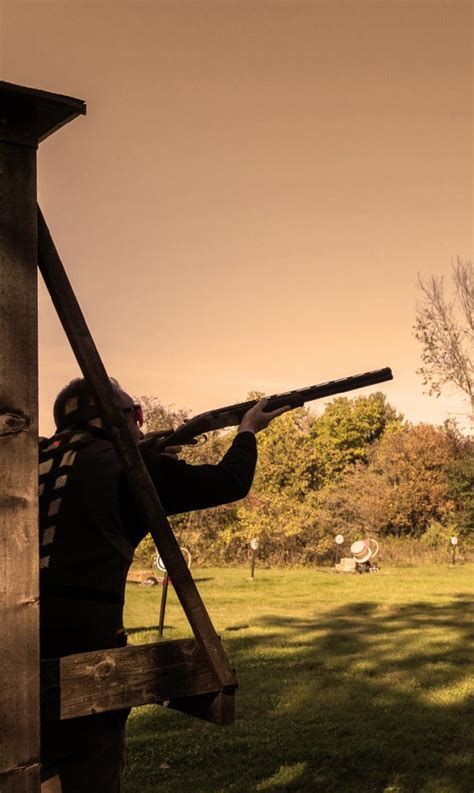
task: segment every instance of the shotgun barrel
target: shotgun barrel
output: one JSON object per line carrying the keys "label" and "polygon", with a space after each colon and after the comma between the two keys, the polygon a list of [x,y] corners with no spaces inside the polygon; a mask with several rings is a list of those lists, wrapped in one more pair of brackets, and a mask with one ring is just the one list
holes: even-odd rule
{"label": "shotgun barrel", "polygon": [[[174,445],[193,444],[196,437],[215,430],[239,425],[245,413],[257,403],[257,398],[249,401],[226,406],[203,413],[191,418],[174,430],[166,430],[155,435],[156,443],[155,448],[159,449]],[[307,387],[265,397],[268,401],[265,411],[269,412],[284,406],[288,406],[292,409],[303,406],[307,402],[391,380],[393,376],[391,369],[388,367]]]}

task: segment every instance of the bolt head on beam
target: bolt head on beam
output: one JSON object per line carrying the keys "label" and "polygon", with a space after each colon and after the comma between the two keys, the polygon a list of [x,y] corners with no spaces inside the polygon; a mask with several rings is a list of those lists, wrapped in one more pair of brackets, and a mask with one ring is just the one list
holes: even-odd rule
{"label": "bolt head on beam", "polygon": [[0,81],[0,141],[3,141],[36,148],[39,143],[58,129],[78,116],[86,113],[86,104],[81,100],[70,97]]}

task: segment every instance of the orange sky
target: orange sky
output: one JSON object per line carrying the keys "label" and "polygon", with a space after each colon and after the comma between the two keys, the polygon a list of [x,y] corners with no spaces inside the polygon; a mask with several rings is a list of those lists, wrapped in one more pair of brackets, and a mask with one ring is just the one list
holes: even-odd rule
{"label": "orange sky", "polygon": [[[39,196],[42,208],[108,371],[134,394],[151,394],[196,412],[243,399],[251,389],[271,393],[390,365],[397,379],[383,388],[393,405],[414,421],[441,422],[449,415],[467,412],[467,405],[453,392],[437,400],[422,394],[419,346],[412,333],[417,296],[417,273],[448,275],[455,256],[472,259],[472,2],[379,1],[195,2],[31,2],[2,0],[2,79],[85,99],[89,114],[71,123],[39,146]],[[40,426],[42,433],[51,431],[50,406],[56,392],[78,371],[48,298],[41,287]]]}

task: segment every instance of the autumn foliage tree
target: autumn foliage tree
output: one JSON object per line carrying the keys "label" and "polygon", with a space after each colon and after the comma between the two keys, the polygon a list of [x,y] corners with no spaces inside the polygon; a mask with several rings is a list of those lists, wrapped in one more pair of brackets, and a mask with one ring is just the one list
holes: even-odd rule
{"label": "autumn foliage tree", "polygon": [[[472,523],[474,506],[472,496],[474,453],[471,443],[448,424],[443,429],[424,424],[414,426],[406,423],[380,392],[354,398],[340,397],[329,403],[319,416],[304,407],[278,417],[258,438],[259,458],[253,487],[247,498],[237,503],[171,517],[171,521],[180,543],[190,549],[196,562],[228,563],[243,562],[247,559],[250,539],[258,538],[260,559],[272,564],[291,563],[311,563],[332,556],[334,535],[342,532],[348,541],[369,535],[421,538],[436,525],[447,528],[454,520],[464,534]],[[211,433],[206,444],[184,449],[183,457],[194,464],[219,462],[235,436],[233,430]],[[164,407],[156,400],[144,398],[148,431],[175,426],[188,416],[187,411]],[[148,537],[140,549],[149,560],[155,549]]]}
{"label": "autumn foliage tree", "polygon": [[450,494],[449,468],[455,460],[459,449],[459,441],[452,431],[426,424],[413,425],[405,424],[386,433],[368,451],[367,464],[356,466],[346,471],[341,481],[328,487],[320,496],[320,517],[328,531],[343,531],[354,539],[367,534],[420,537],[425,533],[433,521],[447,521],[455,512],[455,503]]}
{"label": "autumn foliage tree", "polygon": [[452,384],[467,396],[470,406],[471,419],[474,423],[474,279],[472,263],[458,259],[452,270],[452,293],[449,297],[442,277],[431,276],[428,280],[419,279],[419,285],[424,297],[418,308],[415,327],[415,334],[422,346],[422,365],[418,371],[422,375],[424,384],[429,387],[429,393],[439,396],[443,387],[448,384]]}
{"label": "autumn foliage tree", "polygon": [[474,440],[470,438],[459,438],[459,451],[448,467],[449,495],[455,506],[455,515],[456,525],[459,533],[474,540]]}
{"label": "autumn foliage tree", "polygon": [[347,467],[359,462],[366,462],[368,451],[373,443],[387,431],[400,424],[403,418],[387,401],[383,392],[376,392],[366,396],[360,396],[355,398],[339,397],[329,403],[322,415],[316,418],[312,424],[311,433],[317,470],[315,474],[320,487],[334,482]]}
{"label": "autumn foliage tree", "polygon": [[254,536],[260,539],[263,554],[276,562],[310,562],[325,556],[333,546],[333,536],[320,518],[319,501],[321,492],[332,483],[337,482],[345,470],[358,462],[365,462],[369,446],[390,427],[398,425],[401,419],[380,391],[370,395],[354,398],[340,397],[331,402],[319,417],[306,408],[286,414],[268,428],[259,440],[259,462],[256,478],[250,495],[238,508],[239,523],[247,538]]}
{"label": "autumn foliage tree", "polygon": [[315,419],[308,409],[302,408],[285,414],[271,424],[258,438],[259,459],[254,483],[250,495],[237,507],[238,525],[237,530],[242,540],[247,544],[252,537],[258,538],[260,545],[260,555],[280,563],[290,561],[307,561],[328,548],[328,539],[320,529],[317,521],[315,496],[319,482],[317,453],[311,434]]}

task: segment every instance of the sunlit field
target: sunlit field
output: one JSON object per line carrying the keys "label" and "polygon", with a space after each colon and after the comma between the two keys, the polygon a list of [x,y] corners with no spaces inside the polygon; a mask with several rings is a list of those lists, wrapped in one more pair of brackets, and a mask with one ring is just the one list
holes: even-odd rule
{"label": "sunlit field", "polygon": [[[257,570],[254,582],[246,569],[199,569],[192,572],[238,677],[237,718],[231,727],[219,727],[155,706],[134,709],[128,723],[128,764],[125,793],[182,793],[217,793],[223,791],[317,791],[331,793],[474,793],[473,735],[473,678],[470,663],[473,636],[474,564],[451,567],[446,565],[412,568],[383,568],[379,574],[337,575],[324,569]],[[132,643],[156,641],[162,587],[146,588],[128,585],[126,621]],[[175,639],[190,635],[190,630],[172,589],[168,599],[164,639]]]}

